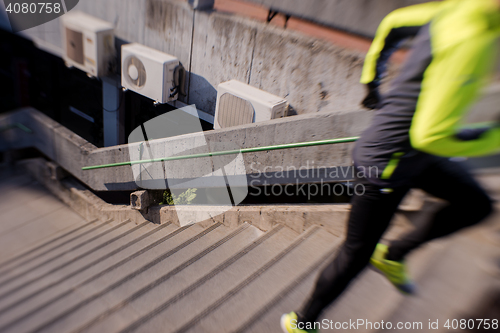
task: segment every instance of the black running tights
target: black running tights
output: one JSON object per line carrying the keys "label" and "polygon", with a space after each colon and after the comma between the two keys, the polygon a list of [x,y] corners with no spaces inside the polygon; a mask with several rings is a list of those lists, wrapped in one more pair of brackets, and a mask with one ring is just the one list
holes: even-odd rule
{"label": "black running tights", "polygon": [[335,300],[347,287],[352,280],[366,267],[373,252],[382,235],[386,230],[399,204],[411,187],[419,188],[432,195],[446,200],[448,204],[438,211],[428,222],[424,223],[389,245],[388,260],[401,260],[408,253],[422,244],[433,239],[445,236],[463,228],[478,223],[492,212],[492,203],[488,195],[460,164],[446,159],[439,159],[409,183],[409,186],[392,189],[391,193],[362,179],[355,180],[364,185],[365,191],[364,195],[355,196],[352,200],[352,207],[348,222],[347,236],[337,255],[326,267],[318,277],[313,293],[298,312],[299,322],[315,322],[322,310]]}

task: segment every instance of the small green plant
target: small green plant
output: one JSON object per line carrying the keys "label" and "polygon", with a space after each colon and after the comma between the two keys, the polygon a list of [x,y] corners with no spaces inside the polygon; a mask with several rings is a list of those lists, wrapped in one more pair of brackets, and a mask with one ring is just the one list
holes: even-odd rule
{"label": "small green plant", "polygon": [[181,205],[187,205],[191,204],[196,197],[197,195],[196,193],[197,189],[195,188],[189,188],[184,192],[178,195],[176,195],[172,194],[170,190],[166,190],[163,195],[163,201],[159,204],[163,204],[174,205],[174,204]]}
{"label": "small green plant", "polygon": [[165,190],[163,194],[163,201],[159,204],[162,205],[166,205],[164,204],[170,205],[174,205],[174,200],[172,195],[170,191],[171,190]]}

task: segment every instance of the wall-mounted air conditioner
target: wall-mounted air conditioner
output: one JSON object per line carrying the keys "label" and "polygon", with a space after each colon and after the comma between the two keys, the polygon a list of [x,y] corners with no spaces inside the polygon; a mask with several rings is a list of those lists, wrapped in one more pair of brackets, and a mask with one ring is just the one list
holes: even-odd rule
{"label": "wall-mounted air conditioner", "polygon": [[72,66],[78,68],[92,76],[100,77],[108,74],[110,67],[110,63],[114,58],[115,54],[114,39],[114,29],[112,24],[81,12],[71,12],[61,16],[62,39],[63,51],[63,58],[67,66]]}
{"label": "wall-mounted air conditioner", "polygon": [[236,80],[231,80],[226,82],[219,84],[217,91],[217,97],[214,124],[215,129],[223,128],[280,118],[285,116],[288,108],[288,102],[284,99]]}
{"label": "wall-mounted air conditioner", "polygon": [[182,69],[177,58],[173,56],[137,43],[127,44],[122,46],[121,75],[121,82],[123,87],[147,97],[158,103],[164,103],[178,99],[179,87],[183,87],[183,73],[179,74],[179,69]]}

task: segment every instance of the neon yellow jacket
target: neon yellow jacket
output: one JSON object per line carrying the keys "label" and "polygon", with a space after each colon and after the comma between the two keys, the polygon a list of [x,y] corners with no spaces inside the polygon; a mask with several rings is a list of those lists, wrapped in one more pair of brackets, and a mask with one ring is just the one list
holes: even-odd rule
{"label": "neon yellow jacket", "polygon": [[[423,66],[421,76],[418,80],[419,88],[414,102],[405,104],[414,90],[413,87],[405,96],[404,86],[410,79],[399,81],[400,87],[393,87],[397,93],[389,93],[382,105],[380,119],[374,123],[379,126],[378,133],[395,127],[390,117],[411,112],[411,117],[406,128],[412,148],[435,155],[444,156],[479,156],[497,151],[500,147],[500,127],[495,127],[481,134],[477,139],[466,141],[458,139],[456,135],[462,126],[462,121],[471,104],[478,96],[480,90],[494,72],[494,66],[496,58],[497,40],[500,35],[500,6],[498,0],[450,0],[441,2],[431,2],[399,9],[388,15],[380,25],[372,45],[366,57],[361,80],[365,84],[380,80],[384,63],[400,39],[408,35],[400,34],[394,38],[394,32],[401,28],[426,26],[428,30],[430,48],[429,61]],[[370,141],[364,140],[372,147],[377,138],[374,134],[377,130],[372,130]],[[420,28],[414,30],[422,39]],[[405,130],[405,125],[400,125],[397,130]],[[424,58],[415,56],[413,62]],[[414,46],[411,53],[418,53]],[[404,108],[393,106],[404,104]]]}

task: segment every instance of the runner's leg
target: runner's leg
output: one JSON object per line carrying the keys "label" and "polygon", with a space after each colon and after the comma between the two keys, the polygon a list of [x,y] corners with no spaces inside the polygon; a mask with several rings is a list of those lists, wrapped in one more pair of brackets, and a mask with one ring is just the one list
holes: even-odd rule
{"label": "runner's leg", "polygon": [[471,226],[481,221],[492,212],[492,202],[489,196],[460,163],[450,161],[444,158],[438,160],[418,177],[415,185],[430,194],[447,201],[447,205],[440,210],[427,222],[419,226],[398,240],[391,242],[387,259],[392,260],[402,260],[407,253],[424,243],[433,239],[449,235],[463,228]]}
{"label": "runner's leg", "polygon": [[380,187],[369,183],[365,180],[357,180],[365,186],[365,195],[353,196],[352,205],[348,223],[347,237],[336,257],[320,274],[312,294],[298,313],[298,322],[312,322],[316,320],[323,309],[336,299],[346,288],[352,279],[367,265],[376,245],[388,226],[399,204],[410,188],[393,189],[391,193],[382,192]]}

